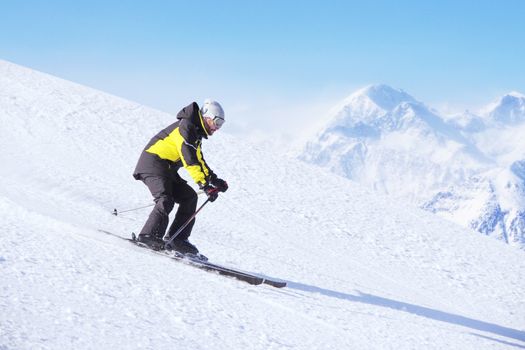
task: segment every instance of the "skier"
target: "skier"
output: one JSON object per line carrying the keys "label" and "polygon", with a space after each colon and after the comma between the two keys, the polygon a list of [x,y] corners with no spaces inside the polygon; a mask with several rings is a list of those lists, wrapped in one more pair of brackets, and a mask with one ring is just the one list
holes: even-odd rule
{"label": "skier", "polygon": [[[209,167],[204,160],[201,149],[202,138],[206,139],[214,134],[225,122],[224,110],[218,102],[207,99],[200,109],[196,101],[182,109],[177,115],[177,121],[154,136],[142,151],[133,175],[135,179],[144,182],[153,196],[155,205],[137,239],[154,249],[162,249],[166,241],[194,214],[197,204],[197,194],[177,172],[179,168],[184,167],[200,189],[204,191],[212,203],[217,197],[219,192],[225,192],[228,188],[227,182],[219,178]],[[180,253],[197,255],[200,251],[188,240],[195,222],[194,218],[178,235],[172,242],[171,247]],[[173,222],[168,231],[169,215],[173,208],[175,203],[179,205]]]}

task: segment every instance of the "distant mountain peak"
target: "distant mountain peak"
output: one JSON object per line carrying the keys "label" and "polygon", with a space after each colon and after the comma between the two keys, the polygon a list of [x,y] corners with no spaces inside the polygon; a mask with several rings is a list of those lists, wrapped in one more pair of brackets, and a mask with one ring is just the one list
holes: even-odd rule
{"label": "distant mountain peak", "polygon": [[374,84],[365,87],[357,91],[346,100],[349,102],[367,99],[380,108],[386,111],[390,111],[396,108],[400,104],[404,102],[417,102],[414,98],[402,90],[401,89],[397,89],[385,84]]}
{"label": "distant mountain peak", "polygon": [[513,91],[504,95],[484,108],[481,112],[490,120],[495,123],[512,125],[525,122],[525,95],[519,92]]}
{"label": "distant mountain peak", "polygon": [[351,95],[339,104],[329,124],[306,144],[300,158],[319,165],[371,188],[423,204],[424,208],[485,234],[500,238],[507,242],[525,247],[525,162],[523,134],[525,130],[525,95],[515,91],[505,94],[491,104],[485,113],[477,115],[469,111],[445,118],[403,91],[384,84],[365,86]]}
{"label": "distant mountain peak", "polygon": [[451,134],[448,126],[434,113],[425,105],[415,99],[403,90],[394,88],[385,84],[368,85],[349,96],[339,104],[326,126],[323,132],[333,132],[351,137],[377,137],[384,132],[396,130],[418,129],[422,132],[434,132]]}
{"label": "distant mountain peak", "polygon": [[[355,92],[340,102],[340,104],[333,110],[328,127],[330,129],[334,127],[349,127],[353,128],[357,125],[376,125],[385,121],[385,118],[390,119],[400,107],[407,108],[411,105],[421,105],[414,98],[402,90],[393,88],[385,84],[369,85]],[[389,124],[396,123],[393,121],[386,121]]]}
{"label": "distant mountain peak", "polygon": [[509,96],[518,98],[525,99],[525,94],[523,94],[519,92],[515,91],[513,91],[509,92],[506,96]]}

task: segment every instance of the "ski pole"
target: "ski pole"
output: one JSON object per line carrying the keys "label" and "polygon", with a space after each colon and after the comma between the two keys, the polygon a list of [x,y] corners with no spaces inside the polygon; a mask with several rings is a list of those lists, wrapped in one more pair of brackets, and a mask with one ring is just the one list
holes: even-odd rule
{"label": "ski pole", "polygon": [[115,208],[112,213],[113,215],[118,216],[119,213],[123,213],[127,212],[134,211],[141,209],[142,209],[153,206],[156,204],[154,203],[146,206],[130,209],[119,211]]}
{"label": "ski pole", "polygon": [[[123,213],[127,212],[134,211],[141,209],[147,208],[155,205],[155,203],[153,203],[148,205],[136,208],[123,210],[119,211],[115,208],[112,213],[113,215],[118,216],[119,213]],[[204,191],[200,190],[202,191],[197,191],[197,195],[204,193]]]}
{"label": "ski pole", "polygon": [[169,247],[172,241],[180,234],[182,230],[188,226],[189,224],[196,216],[207,203],[210,202],[210,201],[209,197],[195,212],[171,237],[168,241],[166,241],[164,246],[165,248]]}

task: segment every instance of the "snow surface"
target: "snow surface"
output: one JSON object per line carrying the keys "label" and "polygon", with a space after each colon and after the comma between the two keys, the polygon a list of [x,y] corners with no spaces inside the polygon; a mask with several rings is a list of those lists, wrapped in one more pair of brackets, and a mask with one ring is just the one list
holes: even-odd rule
{"label": "snow surface", "polygon": [[152,135],[173,121],[174,116],[0,60],[0,162],[3,174],[0,186],[0,350],[15,349],[504,349],[525,348],[525,269],[523,253],[412,206],[366,190],[358,184],[282,154],[269,143],[256,144],[228,135],[227,128],[204,142],[204,152],[211,167],[230,183],[230,189],[200,213],[191,240],[214,261],[289,282],[285,289],[251,285],[188,267],[100,233],[99,228],[125,235],[140,228],[148,214],[147,209],[111,216],[114,207],[122,210],[150,204],[148,189],[130,177],[139,153]]}

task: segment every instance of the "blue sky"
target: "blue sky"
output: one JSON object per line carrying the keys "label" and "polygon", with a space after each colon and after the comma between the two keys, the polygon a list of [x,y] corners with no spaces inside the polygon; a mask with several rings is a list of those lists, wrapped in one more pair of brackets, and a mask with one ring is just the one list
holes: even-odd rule
{"label": "blue sky", "polygon": [[285,1],[98,1],[43,1],[3,0],[0,4],[0,58],[86,85],[166,111],[175,113],[188,102],[212,97],[222,102],[231,121],[230,131],[293,129],[294,124],[317,118],[328,108],[357,89],[369,84],[382,83],[403,89],[416,98],[434,107],[451,110],[478,107],[513,89],[525,93],[525,0],[478,1]]}

